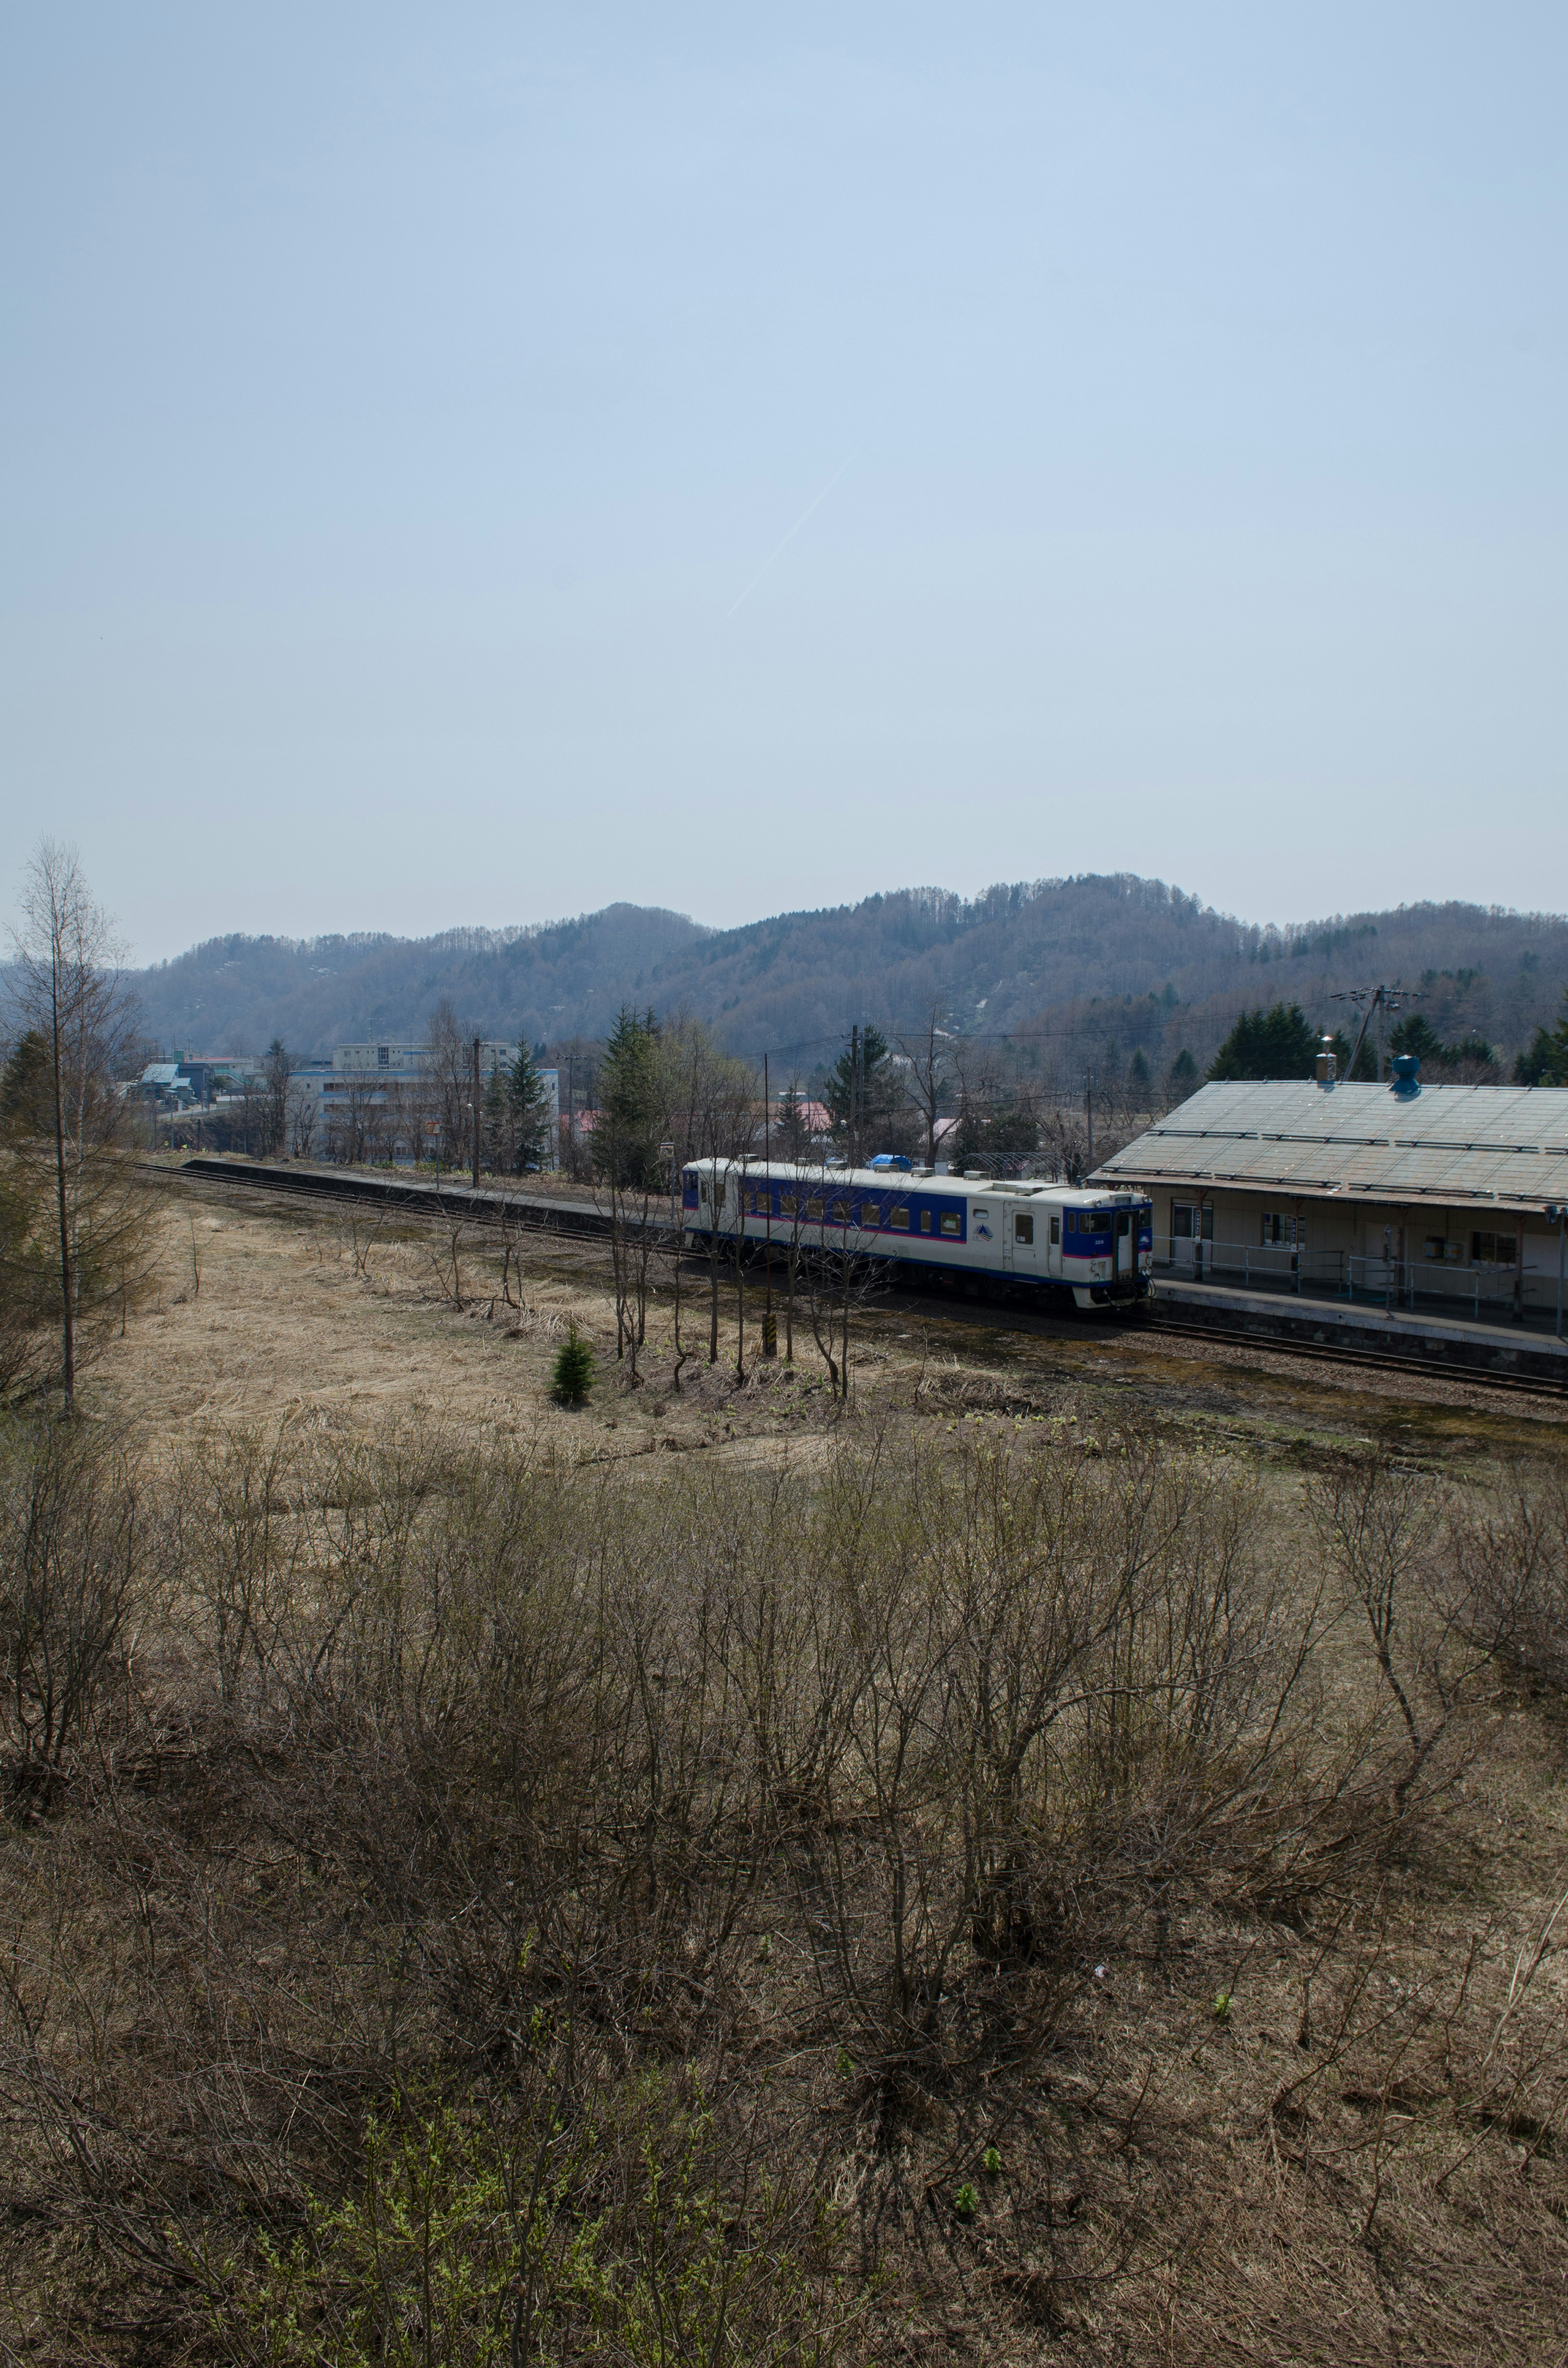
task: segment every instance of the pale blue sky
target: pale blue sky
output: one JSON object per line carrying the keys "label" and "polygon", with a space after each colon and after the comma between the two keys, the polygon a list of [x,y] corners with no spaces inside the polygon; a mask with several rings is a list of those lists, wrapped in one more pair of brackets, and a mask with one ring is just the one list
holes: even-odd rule
{"label": "pale blue sky", "polygon": [[426,928],[547,917],[630,896],[723,923],[897,885],[1136,869],[1259,919],[1449,894],[1562,908],[1564,888],[1565,13],[1552,6],[635,6],[14,5],[0,22],[0,750],[10,873],[41,826],[73,838],[145,959],[223,929]]}

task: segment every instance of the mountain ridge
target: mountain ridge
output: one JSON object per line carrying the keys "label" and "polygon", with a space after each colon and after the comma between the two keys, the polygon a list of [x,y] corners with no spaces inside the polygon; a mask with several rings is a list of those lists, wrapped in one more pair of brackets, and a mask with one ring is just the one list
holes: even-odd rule
{"label": "mountain ridge", "polygon": [[1183,1046],[1205,1060],[1239,1009],[1284,996],[1326,1025],[1345,1016],[1332,1000],[1348,987],[1403,977],[1445,1037],[1479,1031],[1508,1056],[1557,1011],[1568,969],[1568,917],[1449,902],[1370,910],[1281,927],[1244,922],[1173,886],[1131,874],[1000,883],[971,899],[937,887],[894,889],[850,904],[781,913],[721,931],[669,909],[620,903],[565,920],[496,929],[455,928],[418,940],[369,931],[307,939],[221,935],[134,975],[150,1032],[165,1050],[257,1051],[278,1034],[301,1057],[375,1036],[418,1039],[442,996],[484,1035],[554,1042],[601,1038],[621,1004],[688,1013],[710,1022],[732,1049],[757,1057],[766,1048],[808,1075],[857,1020],[896,1033],[920,1024],[935,1008],[965,1033],[1033,1034],[1070,1064],[1108,1046],[1164,1061]]}

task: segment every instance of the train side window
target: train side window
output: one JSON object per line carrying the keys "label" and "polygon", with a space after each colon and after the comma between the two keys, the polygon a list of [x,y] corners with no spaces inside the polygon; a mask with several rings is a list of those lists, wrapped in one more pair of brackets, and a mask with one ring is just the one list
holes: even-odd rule
{"label": "train side window", "polygon": [[859,1223],[862,1228],[873,1229],[879,1226],[881,1220],[880,1204],[875,1201],[863,1201],[860,1205]]}
{"label": "train side window", "polygon": [[1017,1244],[1032,1245],[1034,1237],[1033,1214],[1016,1213],[1014,1220],[1014,1234]]}
{"label": "train side window", "polygon": [[793,1218],[798,1212],[798,1197],[790,1192],[780,1195],[780,1212],[783,1216]]}
{"label": "train side window", "polygon": [[1050,1218],[1050,1241],[1051,1246],[1058,1246],[1061,1238],[1061,1217],[1054,1214]]}
{"label": "train side window", "polygon": [[842,1224],[849,1223],[849,1208],[846,1201],[839,1199],[833,1201],[832,1213],[832,1222]]}
{"label": "train side window", "polygon": [[961,1232],[960,1216],[955,1212],[943,1212],[940,1219],[940,1231],[943,1236],[959,1237]]}
{"label": "train side window", "polygon": [[932,1219],[930,1211],[926,1209],[920,1212],[920,1229],[923,1234],[929,1234],[932,1229]]}
{"label": "train side window", "polygon": [[704,1205],[710,1202],[710,1186],[708,1178],[702,1178],[699,1186],[699,1199]]}
{"label": "train side window", "polygon": [[907,1208],[895,1208],[892,1213],[891,1222],[892,1229],[907,1233],[910,1228],[910,1215]]}
{"label": "train side window", "polygon": [[824,1201],[820,1198],[808,1199],[805,1213],[809,1221],[822,1221],[824,1214]]}

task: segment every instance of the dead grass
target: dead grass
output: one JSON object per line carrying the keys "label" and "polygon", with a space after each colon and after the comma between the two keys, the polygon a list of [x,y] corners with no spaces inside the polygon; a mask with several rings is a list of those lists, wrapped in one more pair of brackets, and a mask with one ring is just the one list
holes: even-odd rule
{"label": "dead grass", "polygon": [[[1196,1347],[868,1315],[853,1413],[834,1410],[814,1368],[706,1366],[701,1294],[691,1294],[685,1387],[672,1388],[668,1304],[654,1303],[645,1387],[616,1388],[609,1281],[597,1251],[541,1244],[508,1308],[496,1249],[460,1242],[456,1297],[438,1234],[185,1198],[167,1212],[161,1298],[94,1372],[92,1410],[154,1469],[145,1611],[101,1713],[55,1777],[14,1788],[0,1873],[0,1985],[8,2004],[0,2357],[116,2362],[344,2357],[255,2316],[256,2231],[293,2241],[321,2195],[359,2197],[369,2116],[418,2154],[436,2098],[527,2172],[547,2095],[593,2130],[570,2211],[604,2210],[626,2290],[660,2256],[635,2165],[690,2147],[736,2257],[778,2257],[804,2285],[736,2291],[747,2330],[652,2350],[585,2334],[590,2303],[557,2294],[548,2359],[795,2359],[813,2313],[846,2362],[1541,2362],[1568,2358],[1568,1802],[1558,1700],[1528,1697],[1441,1611],[1442,1525],[1560,1435],[1551,1421],[1415,1375],[1405,1395]],[[1436,1746],[1418,1766],[1318,1505],[1349,1452],[1370,1456],[1413,1522],[1390,1662]],[[1064,1692],[1028,1816],[1006,1824],[987,1651],[1024,1634],[1094,1685]],[[1137,1585],[1105,1630],[1050,1626],[1115,1541]],[[593,1339],[602,1381],[586,1409],[553,1406],[549,1367],[568,1323]],[[347,1587],[330,1689],[305,1681]],[[1187,1741],[1210,1685],[1254,1691]],[[608,1616],[591,1654],[576,1626],[588,1578]],[[1040,1545],[1064,1506],[1080,1527],[1064,1562]],[[778,2179],[765,2240],[754,2185],[759,2154]],[[679,2275],[704,2273],[695,2222],[681,2224]],[[270,1642],[233,1646],[242,1600]],[[235,1476],[256,1455],[280,1458],[265,1486]],[[308,2310],[341,2304],[324,2271]],[[919,1763],[906,1798],[893,1745]]]}

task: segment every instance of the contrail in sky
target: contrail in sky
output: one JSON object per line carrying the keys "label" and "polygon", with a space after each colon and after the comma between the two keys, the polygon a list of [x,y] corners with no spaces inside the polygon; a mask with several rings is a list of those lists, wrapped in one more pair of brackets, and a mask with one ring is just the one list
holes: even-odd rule
{"label": "contrail in sky", "polygon": [[779,542],[739,596],[727,614],[727,618],[733,617],[768,571],[784,550],[846,472],[861,448],[858,445],[814,497]]}

